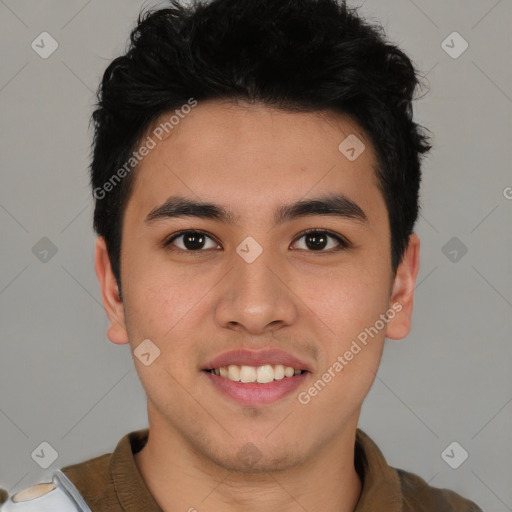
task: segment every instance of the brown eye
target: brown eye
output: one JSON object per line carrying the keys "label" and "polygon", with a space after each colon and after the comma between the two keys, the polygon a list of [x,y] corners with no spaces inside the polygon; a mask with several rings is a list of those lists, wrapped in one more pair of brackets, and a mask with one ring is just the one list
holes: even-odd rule
{"label": "brown eye", "polygon": [[212,238],[202,231],[196,230],[186,230],[176,234],[166,241],[164,245],[172,250],[176,250],[186,252],[199,252],[206,249],[210,249],[220,247]]}
{"label": "brown eye", "polygon": [[299,249],[311,252],[334,252],[329,249],[340,250],[349,247],[349,243],[340,236],[329,231],[323,230],[309,230],[309,231],[302,233],[296,240],[304,239],[303,247],[299,247]]}

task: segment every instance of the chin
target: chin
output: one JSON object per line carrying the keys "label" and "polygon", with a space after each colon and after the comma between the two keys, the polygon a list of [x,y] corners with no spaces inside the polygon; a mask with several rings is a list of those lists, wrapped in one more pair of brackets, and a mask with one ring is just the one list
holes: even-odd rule
{"label": "chin", "polygon": [[257,474],[270,472],[281,471],[295,467],[302,462],[303,458],[297,450],[292,450],[282,446],[267,446],[260,450],[257,445],[251,442],[240,445],[239,449],[234,453],[224,451],[220,453],[212,453],[207,455],[217,465],[227,470],[239,473],[252,474]]}

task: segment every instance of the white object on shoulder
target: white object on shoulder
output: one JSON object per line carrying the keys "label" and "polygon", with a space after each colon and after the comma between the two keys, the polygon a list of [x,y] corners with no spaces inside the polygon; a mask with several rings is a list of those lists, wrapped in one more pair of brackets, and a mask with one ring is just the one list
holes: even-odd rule
{"label": "white object on shoulder", "polygon": [[15,494],[7,499],[0,507],[0,512],[92,512],[70,479],[61,470],[56,470],[52,475],[52,481],[36,484]]}

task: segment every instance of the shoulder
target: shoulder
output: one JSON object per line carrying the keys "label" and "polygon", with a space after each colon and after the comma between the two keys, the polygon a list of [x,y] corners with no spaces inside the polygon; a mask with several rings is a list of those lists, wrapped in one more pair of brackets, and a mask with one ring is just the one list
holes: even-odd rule
{"label": "shoulder", "polygon": [[[40,512],[45,509],[54,512],[89,512],[93,510],[115,512],[121,509],[117,496],[113,475],[119,473],[118,477],[123,479],[127,472],[136,472],[132,449],[138,450],[146,442],[149,432],[148,428],[142,430],[130,432],[120,439],[113,453],[106,453],[87,460],[63,467],[50,474],[51,482],[43,482],[32,486],[9,497],[7,491],[0,489],[0,512]],[[114,459],[116,464],[112,466]]]}
{"label": "shoulder", "polygon": [[110,462],[113,455],[109,453],[84,461],[63,467],[59,470],[72,482],[80,494],[93,510],[97,510],[102,509],[115,511],[118,507],[114,483],[112,478]]}
{"label": "shoulder", "polygon": [[61,471],[72,480],[75,481],[75,477],[90,478],[94,478],[95,480],[108,481],[110,476],[109,470],[109,466],[112,455],[111,453],[105,453],[105,454],[61,468]]}
{"label": "shoulder", "polygon": [[472,501],[465,498],[453,491],[447,489],[432,487],[427,482],[417,475],[397,468],[393,468],[397,473],[400,481],[403,497],[403,512],[482,512],[482,509]]}

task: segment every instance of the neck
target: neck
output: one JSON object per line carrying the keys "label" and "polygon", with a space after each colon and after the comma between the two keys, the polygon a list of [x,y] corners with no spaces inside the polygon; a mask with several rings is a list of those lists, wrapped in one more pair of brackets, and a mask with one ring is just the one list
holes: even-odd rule
{"label": "neck", "polygon": [[177,432],[158,422],[150,427],[150,435],[146,446],[135,455],[135,461],[144,480],[151,493],[164,512],[179,510],[191,511],[204,510],[211,512],[256,512],[261,510],[287,512],[302,510],[310,512],[354,512],[363,486],[354,466],[354,449],[357,421],[308,457],[300,464],[281,471],[243,472],[230,470],[217,464],[204,454],[197,451]]}

